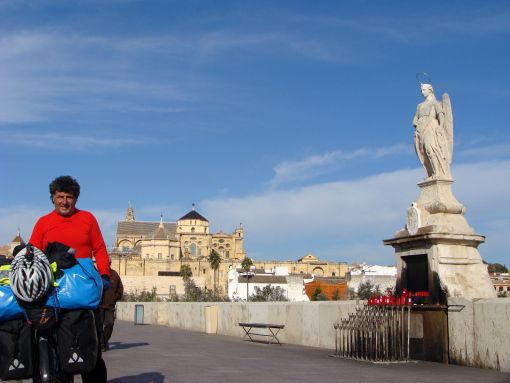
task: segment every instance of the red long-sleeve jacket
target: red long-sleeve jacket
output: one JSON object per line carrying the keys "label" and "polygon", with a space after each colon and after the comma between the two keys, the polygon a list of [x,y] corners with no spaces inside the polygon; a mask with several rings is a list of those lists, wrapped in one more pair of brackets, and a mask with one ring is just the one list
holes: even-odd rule
{"label": "red long-sleeve jacket", "polygon": [[54,211],[40,218],[35,225],[29,242],[36,247],[44,251],[49,242],[60,242],[76,250],[75,258],[89,258],[95,256],[97,267],[101,275],[110,275],[109,259],[103,237],[96,219],[90,212],[77,209],[71,216],[65,217],[60,215]]}

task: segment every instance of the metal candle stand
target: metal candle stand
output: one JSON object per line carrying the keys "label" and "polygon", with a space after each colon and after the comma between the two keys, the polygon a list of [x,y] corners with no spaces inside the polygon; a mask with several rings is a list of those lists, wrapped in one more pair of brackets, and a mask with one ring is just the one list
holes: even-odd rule
{"label": "metal candle stand", "polygon": [[386,296],[370,298],[367,303],[362,306],[357,306],[355,313],[349,314],[348,318],[343,319],[338,323],[334,325],[335,333],[335,356],[352,359],[376,362],[389,362],[408,361],[410,352],[410,316],[413,296],[424,296],[408,293],[405,290],[401,296]]}

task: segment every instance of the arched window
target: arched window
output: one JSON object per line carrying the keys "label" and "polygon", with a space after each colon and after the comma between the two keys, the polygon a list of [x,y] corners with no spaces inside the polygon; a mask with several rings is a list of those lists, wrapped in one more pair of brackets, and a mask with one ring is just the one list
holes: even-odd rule
{"label": "arched window", "polygon": [[192,243],[190,248],[191,254],[191,256],[196,256],[197,248],[195,243]]}
{"label": "arched window", "polygon": [[191,233],[195,233],[195,229],[193,226],[191,229]]}

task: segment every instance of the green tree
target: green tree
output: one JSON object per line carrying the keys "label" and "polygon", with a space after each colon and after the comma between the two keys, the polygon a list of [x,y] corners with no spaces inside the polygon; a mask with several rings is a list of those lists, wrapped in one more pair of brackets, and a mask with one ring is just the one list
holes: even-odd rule
{"label": "green tree", "polygon": [[192,276],[192,272],[191,267],[187,264],[182,264],[180,269],[180,273],[179,273],[185,283],[190,280]]}
{"label": "green tree", "polygon": [[249,288],[248,290],[249,284],[249,279],[250,277],[249,272],[251,269],[252,264],[253,266],[253,262],[250,257],[246,257],[242,260],[241,265],[242,268],[245,272],[246,280],[246,286],[247,290],[246,297],[248,302],[249,300]]}
{"label": "green tree", "polygon": [[374,285],[369,279],[365,282],[360,284],[358,288],[358,292],[357,294],[360,299],[366,300],[372,297],[373,296],[381,296],[382,294],[379,285]]}
{"label": "green tree", "polygon": [[279,286],[273,287],[270,285],[265,285],[262,289],[256,285],[255,289],[255,293],[250,296],[250,301],[258,302],[281,301],[288,301],[287,296],[286,298],[285,290]]}
{"label": "green tree", "polygon": [[508,273],[508,269],[506,266],[499,263],[489,263],[488,266],[488,272],[491,273]]}
{"label": "green tree", "polygon": [[221,258],[219,254],[216,250],[212,249],[210,254],[208,258],[208,261],[210,265],[213,270],[214,288],[214,293],[216,296],[217,292],[217,274],[219,267],[221,263]]}
{"label": "green tree", "polygon": [[184,285],[185,291],[185,295],[183,299],[184,301],[193,302],[225,302],[229,301],[228,297],[224,296],[219,296],[213,293],[209,290],[199,288],[191,278],[190,280],[186,281]]}
{"label": "green tree", "polygon": [[327,296],[323,293],[321,288],[320,285],[317,285],[312,295],[311,300],[314,301],[324,301],[328,300]]}
{"label": "green tree", "polygon": [[249,271],[253,265],[253,261],[248,257],[246,257],[242,260],[241,265],[242,269],[246,271]]}

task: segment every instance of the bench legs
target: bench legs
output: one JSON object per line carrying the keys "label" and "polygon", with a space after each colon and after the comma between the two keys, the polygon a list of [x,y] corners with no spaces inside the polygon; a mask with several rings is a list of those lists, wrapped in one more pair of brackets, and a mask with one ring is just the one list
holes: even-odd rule
{"label": "bench legs", "polygon": [[245,326],[241,326],[243,329],[245,333],[245,337],[249,338],[250,341],[255,342],[257,341],[251,337],[254,335],[267,337],[267,343],[269,344],[276,343],[280,345],[282,345],[279,341],[277,337],[277,335],[281,329],[282,328],[277,328],[267,327],[267,329],[270,333],[271,334],[257,333],[252,332],[253,327]]}

